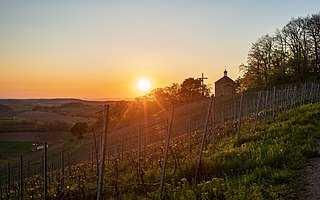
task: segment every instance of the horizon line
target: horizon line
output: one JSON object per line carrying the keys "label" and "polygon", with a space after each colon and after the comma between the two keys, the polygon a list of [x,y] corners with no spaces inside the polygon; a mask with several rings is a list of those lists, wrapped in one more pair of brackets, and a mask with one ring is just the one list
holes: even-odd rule
{"label": "horizon line", "polygon": [[69,97],[20,97],[22,98],[16,97],[0,97],[0,100],[57,100],[62,99],[60,100],[66,99],[68,99],[73,100],[71,99],[77,100],[94,101],[113,101],[130,100],[135,100],[133,99],[138,98],[140,97],[128,98],[130,97],[124,98],[87,98]]}

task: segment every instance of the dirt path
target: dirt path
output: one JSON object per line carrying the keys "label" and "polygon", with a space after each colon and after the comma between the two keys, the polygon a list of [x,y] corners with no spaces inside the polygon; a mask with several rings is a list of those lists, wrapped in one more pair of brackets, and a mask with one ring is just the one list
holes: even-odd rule
{"label": "dirt path", "polygon": [[[320,199],[320,157],[316,157],[318,158],[313,158],[303,170],[302,173],[300,180],[300,188],[298,200],[299,199],[303,200]],[[317,140],[318,145],[320,146],[320,140]]]}

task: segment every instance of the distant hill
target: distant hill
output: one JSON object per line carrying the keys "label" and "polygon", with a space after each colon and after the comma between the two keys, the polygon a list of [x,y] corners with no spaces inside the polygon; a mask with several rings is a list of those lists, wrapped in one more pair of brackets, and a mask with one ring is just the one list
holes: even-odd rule
{"label": "distant hill", "polygon": [[66,108],[87,107],[87,105],[92,106],[102,106],[105,104],[112,104],[117,102],[115,101],[91,101],[78,99],[70,98],[56,98],[54,99],[0,99],[0,104],[6,106],[10,107],[13,111],[29,111],[33,110],[42,111],[46,111],[52,109]]}
{"label": "distant hill", "polygon": [[68,116],[64,116],[59,114],[46,112],[36,111],[27,111],[15,117],[18,119],[26,119],[42,121],[63,121],[71,123],[73,123],[77,121],[86,121],[90,120],[87,118]]}
{"label": "distant hill", "polygon": [[60,108],[73,107],[80,107],[89,106],[89,105],[78,102],[69,102],[71,103],[66,103],[61,105]]}
{"label": "distant hill", "polygon": [[[3,111],[0,110],[0,117],[4,118],[9,117],[15,117],[41,121],[48,121],[48,119],[52,120],[72,122],[79,120],[72,117],[77,117],[80,119],[87,117],[103,109],[103,105],[109,104],[110,105],[117,104],[117,101],[91,101],[78,99],[66,98],[59,98],[57,99],[0,99],[0,104],[3,105]],[[10,111],[6,112],[4,111],[10,110]]]}
{"label": "distant hill", "polygon": [[1,104],[0,105],[0,113],[2,113],[11,112],[12,110],[12,108],[8,106]]}

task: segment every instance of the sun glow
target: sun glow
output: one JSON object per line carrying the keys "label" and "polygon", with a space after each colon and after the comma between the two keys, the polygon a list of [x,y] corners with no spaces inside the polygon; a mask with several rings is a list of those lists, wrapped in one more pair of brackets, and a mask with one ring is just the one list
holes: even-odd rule
{"label": "sun glow", "polygon": [[150,80],[143,78],[144,79],[140,79],[137,84],[137,88],[142,91],[145,92],[150,90],[151,88],[151,84]]}

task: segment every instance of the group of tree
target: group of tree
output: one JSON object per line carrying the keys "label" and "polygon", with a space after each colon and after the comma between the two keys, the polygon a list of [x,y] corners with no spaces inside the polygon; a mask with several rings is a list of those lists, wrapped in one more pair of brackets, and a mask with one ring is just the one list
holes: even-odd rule
{"label": "group of tree", "polygon": [[238,80],[240,82],[242,91],[243,90],[254,88],[261,86],[269,87],[271,86],[312,80],[320,78],[320,60],[319,56],[320,50],[320,13],[305,17],[294,18],[281,29],[277,29],[273,35],[264,35],[255,42],[253,43],[248,55],[246,64],[243,64],[239,67],[244,73],[243,77]]}
{"label": "group of tree", "polygon": [[72,135],[73,133],[73,135],[78,137],[79,139],[83,137],[84,134],[89,132],[90,131],[89,126],[90,125],[86,122],[77,122],[71,127],[70,131]]}
{"label": "group of tree", "polygon": [[159,104],[163,107],[166,107],[174,105],[179,105],[185,103],[193,102],[198,100],[209,96],[210,94],[210,90],[209,86],[203,83],[201,79],[202,78],[193,78],[192,77],[185,79],[181,84],[175,83],[174,83],[168,86],[161,88],[157,88],[151,91],[147,96],[147,98],[152,100]]}
{"label": "group of tree", "polygon": [[110,107],[110,114],[109,119],[112,121],[124,123],[124,121],[130,122],[131,120],[138,119],[146,115],[150,115],[167,109],[171,109],[172,106],[176,106],[200,100],[210,95],[210,89],[208,85],[204,84],[200,78],[187,78],[180,84],[176,83],[172,83],[171,85],[161,88],[157,88],[151,91],[147,94],[132,101],[121,101],[115,104]]}
{"label": "group of tree", "polygon": [[[181,84],[175,83],[165,87],[161,88],[157,88],[153,90],[144,96],[135,99],[131,101],[120,101],[115,103],[110,106],[109,111],[109,129],[113,129],[126,124],[130,124],[134,121],[139,120],[145,116],[147,116],[169,109],[173,106],[177,106],[186,103],[197,101],[209,96],[210,94],[210,89],[208,85],[204,84],[200,78],[186,78]],[[100,115],[97,121],[93,123],[78,122],[73,125],[71,129],[71,133],[79,138],[83,137],[83,134],[89,132],[93,129],[100,129],[103,124],[103,117],[104,116]]]}

